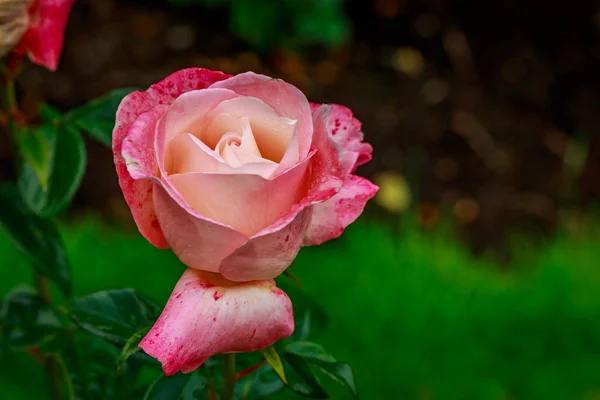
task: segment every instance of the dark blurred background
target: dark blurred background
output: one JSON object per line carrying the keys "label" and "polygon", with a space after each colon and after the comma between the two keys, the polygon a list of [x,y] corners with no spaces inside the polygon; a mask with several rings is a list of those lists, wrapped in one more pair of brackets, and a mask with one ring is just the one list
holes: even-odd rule
{"label": "dark blurred background", "polygon": [[[600,2],[592,1],[294,0],[79,0],[72,9],[60,69],[53,74],[29,65],[18,80],[25,111],[34,116],[42,101],[66,110],[122,86],[146,87],[180,68],[196,66],[236,73],[250,70],[284,79],[302,89],[311,101],[348,105],[362,122],[366,140],[374,145],[374,160],[358,171],[382,186],[362,222],[334,247],[300,253],[299,265],[327,260],[342,266],[327,273],[331,280],[309,284],[314,271],[305,273],[308,287],[328,305],[332,320],[328,341],[356,365],[358,379],[367,399],[600,399],[600,367],[600,289],[600,258],[596,211],[600,194]],[[118,186],[110,150],[89,139],[87,175],[75,201],[75,215],[96,214],[104,221],[132,221]],[[66,231],[75,255],[95,245],[96,222]],[[334,271],[345,274],[361,248],[378,256],[355,268],[355,279],[335,277]],[[346,303],[321,293],[340,281],[346,282]],[[15,176],[4,144],[0,148],[1,177]],[[393,278],[387,286],[379,286],[377,267]],[[356,324],[366,314],[373,314],[370,329]],[[350,316],[352,302],[363,304]],[[437,233],[450,225],[449,235]],[[139,254],[152,252],[143,246]],[[169,294],[166,288],[155,296]]]}
{"label": "dark blurred background", "polygon": [[[66,110],[120,86],[146,87],[181,67],[198,66],[234,73],[250,70],[280,77],[300,87],[312,101],[340,103],[349,106],[363,123],[366,139],[375,146],[375,158],[360,171],[371,178],[385,171],[384,183],[405,185],[427,225],[435,223],[440,211],[450,210],[475,250],[484,250],[491,246],[502,254],[507,232],[516,228],[543,234],[551,233],[565,212],[586,209],[600,194],[599,92],[600,48],[600,10],[596,1],[558,2],[532,1],[288,0],[269,1],[239,0],[84,0],[75,5],[66,36],[65,51],[59,71],[54,75],[31,66],[21,77],[25,108],[34,114],[40,101],[48,101]],[[109,152],[90,141],[88,174],[77,200],[78,205],[126,216]]]}

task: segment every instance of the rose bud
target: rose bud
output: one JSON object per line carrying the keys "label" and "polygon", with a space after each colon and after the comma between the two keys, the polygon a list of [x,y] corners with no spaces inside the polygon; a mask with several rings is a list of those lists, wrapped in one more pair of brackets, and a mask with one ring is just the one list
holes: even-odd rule
{"label": "rose bud", "polygon": [[52,71],[56,71],[62,50],[65,30],[71,8],[75,0],[0,0],[0,58],[12,51],[21,55],[28,55],[32,62],[43,66]]}

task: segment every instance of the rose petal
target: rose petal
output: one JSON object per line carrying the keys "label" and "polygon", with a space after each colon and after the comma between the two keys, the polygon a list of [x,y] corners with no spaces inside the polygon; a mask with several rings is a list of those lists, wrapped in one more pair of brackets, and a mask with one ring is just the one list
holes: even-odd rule
{"label": "rose petal", "polygon": [[182,134],[174,138],[171,142],[169,148],[170,153],[171,165],[167,167],[166,171],[169,175],[174,174],[181,174],[189,172],[202,172],[232,174],[254,174],[267,178],[271,176],[277,167],[275,163],[262,159],[258,162],[253,162],[247,163],[235,168],[226,163],[222,158],[202,142],[194,136],[190,134]]}
{"label": "rose petal", "polygon": [[180,370],[184,373],[189,373],[201,366],[210,356],[230,352],[250,352],[265,348],[279,340],[290,336],[294,329],[293,311],[291,302],[285,293],[275,286],[275,281],[255,281],[242,284],[235,284],[217,275],[188,269],[177,284],[159,319],[139,345],[148,354],[161,362],[165,375],[171,375]]}
{"label": "rose petal", "polygon": [[252,72],[246,72],[216,83],[210,86],[216,88],[223,88],[232,90],[239,94],[258,98],[268,105],[279,115],[297,121],[298,147],[299,160],[302,160],[308,156],[310,149],[313,132],[311,110],[308,102],[304,94],[297,88],[281,80],[268,77],[263,75],[259,75]]}
{"label": "rose petal", "polygon": [[278,230],[255,237],[224,259],[218,271],[229,280],[241,282],[268,279],[272,279],[280,275],[286,268],[290,266],[297,255],[302,245],[304,236],[310,222],[313,208],[308,206],[295,215],[291,221],[282,225]]}
{"label": "rose petal", "polygon": [[304,240],[304,245],[316,245],[340,236],[346,227],[357,219],[363,211],[367,201],[373,197],[379,188],[366,179],[358,176],[351,176],[338,193],[327,201],[314,205],[313,215]]}
{"label": "rose petal", "polygon": [[312,168],[311,185],[308,197],[303,200],[312,204],[328,199],[340,190],[343,184],[345,175],[341,162],[339,149],[335,144],[327,133],[326,124],[330,110],[328,106],[322,105],[313,115],[314,134],[312,141],[311,149],[316,152],[311,164]]}
{"label": "rose petal", "polygon": [[[260,158],[262,157],[254,136],[254,134],[251,128],[249,119],[246,117],[241,117],[236,119],[239,126],[239,130],[224,130],[230,134],[237,135],[239,142],[235,148],[237,153],[243,154],[242,158],[247,157],[251,155]],[[225,119],[229,120],[234,117],[231,115],[220,115],[216,120],[223,120]],[[215,147],[219,149],[219,144]],[[223,137],[219,141],[223,141]]]}
{"label": "rose petal", "polygon": [[[357,167],[365,164],[371,160],[373,148],[370,144],[363,142],[364,138],[362,131],[362,124],[353,115],[352,111],[347,107],[335,104],[330,104],[330,111],[326,127],[329,135],[340,148],[344,170],[348,174],[353,173]],[[311,109],[315,112],[322,105],[311,102]]]}
{"label": "rose petal", "polygon": [[[180,195],[167,186],[155,174],[154,152],[147,142],[153,139],[145,133],[151,131],[167,106],[158,106],[152,110],[143,114],[135,121],[122,145],[122,153],[129,176],[133,178],[132,184],[138,188],[136,192],[124,191],[126,196],[132,193],[141,194],[141,187],[145,188],[147,198],[131,206],[133,215],[145,222],[152,220],[157,228],[148,232],[148,240],[155,245],[160,244],[162,248],[172,247],[177,256],[188,266],[204,270],[216,272],[221,261],[245,242],[248,238],[229,227],[217,223],[195,213]],[[195,251],[199,248],[205,251]]]}
{"label": "rose petal", "polygon": [[31,24],[29,28],[22,37],[14,51],[20,54],[27,54],[34,63],[41,65],[54,72],[58,65],[63,46],[64,34],[71,8],[76,0],[38,0],[34,3],[33,14],[31,20]]}
{"label": "rose petal", "polygon": [[[160,105],[167,106],[183,93],[193,90],[202,89],[219,80],[225,79],[230,75],[205,69],[191,68],[176,72],[143,92],[133,92],[125,97],[118,108],[115,127],[113,131],[113,154],[120,185],[127,203],[131,209],[133,217],[142,235],[151,243],[157,247],[164,248],[168,247],[157,220],[154,210],[152,195],[153,185],[150,181],[144,179],[143,174],[155,173],[156,167],[155,160],[151,157],[143,156],[143,160],[139,161],[139,171],[141,175],[135,177],[131,176],[122,153],[124,140],[127,135],[135,138],[128,151],[131,156],[130,163],[134,160],[135,147],[140,154],[147,154],[148,149],[154,151],[152,144],[154,142],[155,128],[154,124],[147,121],[131,128],[135,121],[143,114]],[[160,117],[154,113],[154,119]]]}
{"label": "rose petal", "polygon": [[[286,152],[293,133],[295,129],[295,123],[291,123],[287,120],[282,118],[268,105],[260,99],[252,97],[240,97],[230,100],[224,101],[211,111],[207,118],[213,118],[217,119],[221,114],[230,115],[240,118],[248,118],[254,137],[263,157],[274,162],[280,162]],[[203,138],[209,146],[214,148],[221,137],[227,131],[223,131],[219,124],[213,122],[210,127],[211,129],[207,129]],[[298,156],[296,156],[296,163],[298,160]]]}
{"label": "rose petal", "polygon": [[327,133],[325,128],[329,107],[323,106],[313,115],[314,123],[313,151],[309,155],[311,169],[310,186],[306,196],[292,207],[275,222],[255,235],[245,244],[224,260],[219,272],[230,280],[239,281],[276,277],[290,265],[301,247],[312,213],[312,206],[329,199],[335,195],[341,188],[344,182],[344,173],[340,162],[338,150]]}
{"label": "rose petal", "polygon": [[281,215],[288,212],[305,194],[307,189],[306,180],[309,163],[307,159],[286,172],[272,179],[266,179],[257,175],[189,173],[172,175],[168,178],[179,192],[196,212],[234,228],[249,237],[276,221]]}
{"label": "rose petal", "polygon": [[[206,118],[207,113],[216,107],[222,101],[235,98],[237,95],[232,91],[224,89],[205,89],[203,90],[197,90],[184,93],[173,102],[158,123],[156,128],[157,130],[155,141],[156,156],[159,167],[170,165],[171,161],[168,154],[165,149],[173,138],[182,133],[190,133],[202,140],[201,136],[204,130],[206,123]],[[208,146],[214,149],[214,146]]]}
{"label": "rose petal", "polygon": [[154,159],[153,138],[154,126],[166,108],[165,106],[158,106],[153,109],[140,115],[138,119],[133,122],[127,136],[121,143],[121,154],[115,154],[115,162],[120,185],[126,201],[130,208],[134,219],[141,233],[150,243],[159,248],[168,248],[157,219],[152,201],[153,184],[149,178],[154,176],[156,168],[156,163]]}
{"label": "rose petal", "polygon": [[168,175],[189,172],[218,172],[229,167],[219,155],[196,137],[190,133],[185,133],[177,136],[170,141],[168,149],[165,153],[165,158],[169,158],[170,162],[165,164],[165,170]]}
{"label": "rose petal", "polygon": [[232,228],[210,220],[191,211],[175,200],[173,194],[167,192],[167,188],[160,181],[155,181],[153,190],[154,206],[157,217],[167,242],[179,259],[188,267],[206,271],[217,272],[223,259],[232,253],[249,239],[246,236]]}

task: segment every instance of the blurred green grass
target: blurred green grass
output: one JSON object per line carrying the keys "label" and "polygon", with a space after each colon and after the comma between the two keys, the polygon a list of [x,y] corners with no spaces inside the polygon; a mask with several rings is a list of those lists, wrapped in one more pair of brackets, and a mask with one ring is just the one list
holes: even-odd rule
{"label": "blurred green grass", "polygon": [[[330,318],[328,329],[317,340],[340,360],[349,362],[354,369],[362,399],[439,399],[443,400],[550,399],[596,399],[600,393],[600,231],[577,235],[560,234],[543,246],[529,246],[527,241],[520,241],[515,265],[503,270],[485,260],[472,258],[448,231],[424,232],[408,220],[394,227],[363,221],[357,222],[338,240],[326,245],[302,250],[292,270],[307,291],[323,305]],[[96,218],[90,217],[62,227],[72,265],[76,295],[109,288],[135,287],[161,302],[165,301],[184,268],[170,252],[155,249],[137,234],[109,227]],[[43,399],[43,378],[34,361],[25,356],[4,352],[1,356],[13,366],[0,374],[0,393],[3,399]],[[17,284],[30,279],[30,270],[6,239],[0,235],[0,294],[4,294]],[[349,398],[343,390],[332,386],[334,399]],[[274,398],[297,398],[292,395],[281,395]]]}

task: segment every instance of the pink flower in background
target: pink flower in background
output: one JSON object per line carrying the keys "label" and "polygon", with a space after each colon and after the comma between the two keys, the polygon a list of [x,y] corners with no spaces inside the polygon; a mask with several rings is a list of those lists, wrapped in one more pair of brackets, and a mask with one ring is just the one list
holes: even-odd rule
{"label": "pink flower in background", "polygon": [[186,69],[173,74],[144,92],[135,92],[125,97],[118,110],[113,137],[113,151],[120,185],[140,232],[156,247],[171,248],[181,261],[190,268],[182,277],[157,323],[141,345],[147,353],[161,361],[166,374],[193,370],[214,354],[236,351],[250,351],[265,347],[293,333],[293,320],[289,298],[271,281],[290,265],[302,246],[316,244],[338,237],[361,213],[368,199],[374,196],[377,187],[364,178],[353,175],[356,167],[370,160],[372,147],[362,141],[361,125],[346,107],[311,104],[298,89],[282,81],[250,72],[234,76],[203,69]]}
{"label": "pink flower in background", "polygon": [[43,66],[52,71],[56,71],[62,50],[64,38],[64,34],[71,8],[75,0],[0,0],[0,58],[12,50],[17,54],[28,55],[32,62]]}

